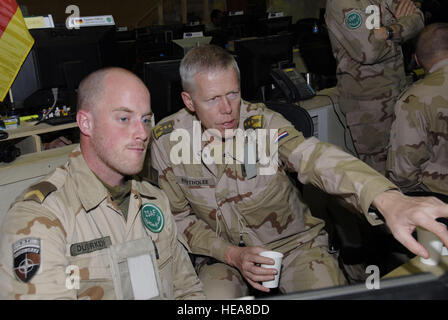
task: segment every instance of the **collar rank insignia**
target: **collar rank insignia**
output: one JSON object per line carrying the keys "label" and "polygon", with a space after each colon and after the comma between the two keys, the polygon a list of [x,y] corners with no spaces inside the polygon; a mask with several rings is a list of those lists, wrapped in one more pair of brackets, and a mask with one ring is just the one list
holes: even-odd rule
{"label": "collar rank insignia", "polygon": [[263,115],[255,115],[248,118],[244,121],[244,128],[245,130],[250,129],[257,129],[262,128],[263,122]]}
{"label": "collar rank insignia", "polygon": [[160,137],[166,134],[170,133],[174,130],[173,125],[174,127],[174,120],[170,120],[172,121],[163,122],[165,123],[160,124],[153,129],[153,136],[154,136],[156,140]]}

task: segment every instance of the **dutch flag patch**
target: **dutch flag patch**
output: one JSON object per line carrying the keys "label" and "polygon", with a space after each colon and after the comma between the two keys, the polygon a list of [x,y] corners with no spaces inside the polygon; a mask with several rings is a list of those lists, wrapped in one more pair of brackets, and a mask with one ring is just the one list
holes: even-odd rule
{"label": "dutch flag patch", "polygon": [[287,131],[284,131],[278,135],[275,141],[275,143],[278,143],[280,140],[289,135]]}

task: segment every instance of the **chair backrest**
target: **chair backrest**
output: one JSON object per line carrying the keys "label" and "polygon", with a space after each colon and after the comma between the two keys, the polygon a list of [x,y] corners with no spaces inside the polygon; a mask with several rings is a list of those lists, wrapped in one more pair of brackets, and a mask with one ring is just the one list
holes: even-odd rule
{"label": "chair backrest", "polygon": [[276,101],[267,101],[269,102],[264,102],[267,107],[272,110],[279,113],[285,117],[289,121],[293,124],[295,128],[303,134],[305,138],[310,137],[314,135],[314,127],[312,119],[307,110],[295,104],[288,103]]}

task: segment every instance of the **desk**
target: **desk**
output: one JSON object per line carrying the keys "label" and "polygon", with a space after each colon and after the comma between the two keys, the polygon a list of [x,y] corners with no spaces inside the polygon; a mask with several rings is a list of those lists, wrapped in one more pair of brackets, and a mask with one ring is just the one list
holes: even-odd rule
{"label": "desk", "polygon": [[310,99],[299,102],[299,105],[308,111],[313,121],[314,127],[314,136],[321,141],[330,143],[339,147],[345,151],[355,156],[354,148],[351,136],[349,130],[345,129],[346,125],[345,117],[339,107],[338,102],[339,93],[336,87],[325,89],[317,92],[316,96]]}
{"label": "desk", "polygon": [[67,145],[63,147],[47,150],[42,150],[40,135],[44,134],[73,128],[77,128],[77,122],[54,126],[43,123],[35,126],[34,123],[26,123],[18,128],[7,130],[9,135],[8,139],[0,140],[0,145],[5,141],[12,141],[17,140],[16,146],[21,149],[22,155],[14,161],[10,163],[0,163],[0,223],[15,198],[25,189],[32,184],[38,181],[53,170],[66,162],[70,153],[78,144]]}
{"label": "desk", "polygon": [[382,277],[385,279],[411,275],[420,273],[429,272],[433,274],[437,277],[441,276],[448,271],[448,256],[442,256],[440,261],[437,266],[431,266],[424,264],[420,262],[420,258],[417,256],[415,257],[399,267],[393,270],[389,273]]}
{"label": "desk", "polygon": [[21,150],[22,154],[42,151],[40,135],[43,134],[77,127],[77,123],[75,122],[58,125],[50,125],[46,123],[42,123],[35,125],[36,122],[25,122],[16,129],[10,129],[5,131],[9,134],[7,139],[0,141],[0,142],[7,141],[29,137],[28,141],[21,142],[18,146]]}

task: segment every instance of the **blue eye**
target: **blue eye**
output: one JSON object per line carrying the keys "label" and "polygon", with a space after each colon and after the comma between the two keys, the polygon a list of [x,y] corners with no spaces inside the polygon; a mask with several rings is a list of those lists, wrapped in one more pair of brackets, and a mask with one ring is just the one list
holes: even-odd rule
{"label": "blue eye", "polygon": [[151,125],[151,117],[144,117],[146,118],[142,118],[142,121],[144,125],[149,126]]}
{"label": "blue eye", "polygon": [[121,117],[119,118],[120,122],[124,122],[128,121],[128,118],[126,117]]}

